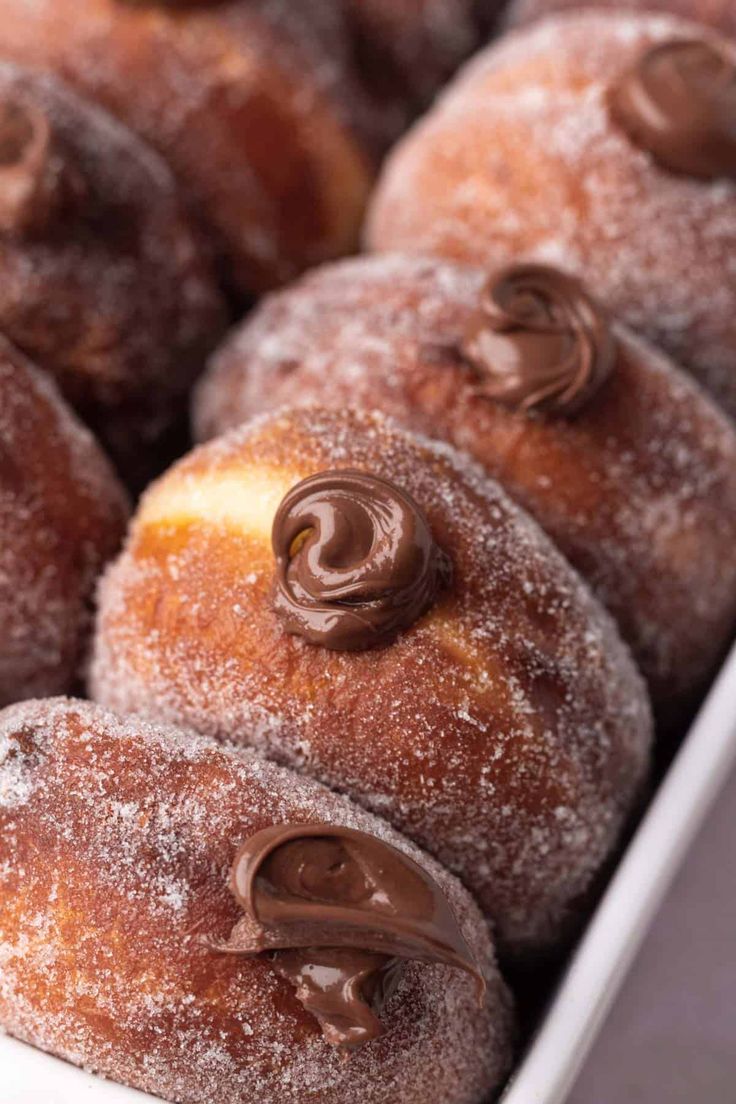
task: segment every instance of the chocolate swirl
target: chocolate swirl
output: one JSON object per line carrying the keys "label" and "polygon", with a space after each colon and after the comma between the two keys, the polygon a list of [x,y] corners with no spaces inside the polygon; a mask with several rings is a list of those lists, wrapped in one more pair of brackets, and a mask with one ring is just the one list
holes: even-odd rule
{"label": "chocolate swirl", "polygon": [[43,233],[52,221],[70,210],[73,204],[83,197],[86,189],[80,173],[68,163],[55,140],[48,118],[40,106],[7,97],[0,105],[0,232],[24,236]]}
{"label": "chocolate swirl", "polygon": [[360,831],[322,824],[272,826],[253,835],[238,851],[231,870],[230,888],[246,914],[236,925],[227,943],[217,950],[250,956],[273,951],[275,969],[292,982],[303,1005],[319,1020],[327,1042],[346,1048],[358,1046],[381,1034],[380,1013],[400,977],[404,960],[447,964],[472,974],[482,998],[485,983],[445,896],[433,879],[410,858],[374,837]]}
{"label": "chocolate swirl", "polygon": [[609,91],[609,103],[612,117],[636,144],[651,154],[659,164],[668,170],[707,180],[724,177],[736,180],[736,56],[710,40],[669,40],[651,48],[619,80]]}
{"label": "chocolate swirl", "polygon": [[450,562],[435,543],[427,519],[415,501],[392,482],[364,472],[347,470],[322,472],[299,483],[284,497],[273,522],[272,541],[277,567],[275,607],[288,632],[302,636],[305,640],[335,650],[361,650],[386,642],[426,613],[440,588],[450,580]]}
{"label": "chocolate swirl", "polygon": [[483,291],[477,311],[469,323],[461,345],[462,355],[478,375],[478,394],[514,409],[569,416],[578,412],[599,388],[612,369],[614,360],[614,343],[607,319],[576,278],[548,266],[525,264],[505,269],[490,280]]}

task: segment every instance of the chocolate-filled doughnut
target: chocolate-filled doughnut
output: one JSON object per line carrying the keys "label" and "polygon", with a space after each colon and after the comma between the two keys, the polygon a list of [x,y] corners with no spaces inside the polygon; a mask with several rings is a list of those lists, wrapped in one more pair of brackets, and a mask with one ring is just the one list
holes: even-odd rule
{"label": "chocolate-filled doughnut", "polygon": [[96,442],[67,407],[50,381],[0,336],[0,706],[25,698],[70,690],[81,680],[90,626],[92,599],[96,580],[105,562],[119,550],[129,511],[126,496]]}
{"label": "chocolate-filled doughnut", "polygon": [[348,252],[354,245],[373,169],[360,131],[367,104],[351,73],[347,36],[338,0],[283,4],[265,0],[49,0],[1,0],[2,49],[6,57],[60,74],[90,99],[100,102],[164,156],[216,245],[226,284],[240,297],[282,282],[310,264]]}
{"label": "chocolate-filled doughnut", "polygon": [[223,343],[197,393],[194,409],[199,438],[207,439],[271,408],[309,403],[381,409],[411,429],[446,440],[470,453],[540,522],[614,615],[647,680],[660,713],[668,724],[684,721],[684,707],[712,673],[736,621],[736,434],[727,419],[668,359],[616,323],[578,280],[548,266],[520,265],[497,272],[402,254],[346,261],[318,270],[268,299]]}
{"label": "chocolate-filled doughnut", "polygon": [[618,317],[690,370],[732,416],[736,416],[736,282],[732,266],[736,245],[736,138],[733,121],[736,98],[736,44],[698,25],[666,16],[591,11],[554,17],[506,36],[472,61],[438,104],[396,149],[389,160],[373,202],[367,235],[374,249],[439,255],[492,268],[528,260],[552,264],[583,277],[591,290]]}
{"label": "chocolate-filled doughnut", "polygon": [[103,704],[192,728],[226,742],[252,745],[266,755],[318,778],[384,816],[461,877],[495,923],[499,942],[507,953],[522,956],[555,948],[582,916],[581,903],[613,848],[646,774],[652,724],[644,686],[611,621],[543,533],[490,480],[452,450],[409,435],[378,414],[310,409],[269,416],[196,450],[153,487],[143,500],[126,549],[103,581],[91,692]]}
{"label": "chocolate-filled doughnut", "polygon": [[497,1089],[509,1066],[511,1007],[478,909],[455,879],[380,821],[306,778],[199,738],[116,717],[88,703],[59,699],[26,703],[0,712],[0,932],[4,949],[0,991],[0,1025],[12,1035],[90,1070],[180,1104],[300,1104],[308,1098],[322,1103],[481,1104]]}
{"label": "chocolate-filled doughnut", "polygon": [[165,465],[175,422],[182,419],[186,392],[221,333],[226,318],[210,262],[183,209],[174,180],[162,161],[121,125],[52,78],[0,62],[0,330],[56,379],[66,398],[98,435],[129,482],[139,486]]}

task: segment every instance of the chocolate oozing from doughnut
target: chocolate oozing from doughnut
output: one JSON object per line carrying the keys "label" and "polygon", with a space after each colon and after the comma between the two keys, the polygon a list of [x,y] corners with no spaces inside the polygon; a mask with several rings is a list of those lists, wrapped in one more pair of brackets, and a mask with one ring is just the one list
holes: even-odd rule
{"label": "chocolate oozing from doughnut", "polygon": [[702,179],[736,178],[736,63],[733,56],[713,42],[695,39],[666,41],[651,48],[610,89],[609,102],[612,118],[636,144],[651,154],[660,165],[669,170]]}
{"label": "chocolate oozing from doughnut", "polygon": [[562,416],[573,416],[588,402],[608,376],[615,361],[614,339],[606,316],[578,279],[549,266],[524,264],[508,267],[491,278],[482,292],[477,310],[469,323],[460,348],[461,354],[478,375],[477,393],[513,409]]}
{"label": "chocolate oozing from doughnut", "polygon": [[41,108],[11,96],[0,101],[0,233],[21,237],[43,232],[54,219],[69,211],[78,202],[82,201],[87,190],[82,174],[70,164],[56,142],[47,116]]}
{"label": "chocolate oozing from doughnut", "polygon": [[312,948],[307,950],[281,951],[274,955],[273,965],[276,971],[293,985],[300,1002],[319,1022],[326,1041],[345,1050],[352,1050],[380,1036],[383,1032],[380,1015],[387,1002],[396,990],[403,971],[402,959],[350,948]]}
{"label": "chocolate oozing from doughnut", "polygon": [[300,482],[285,496],[275,516],[271,539],[278,569],[274,606],[287,631],[332,650],[363,650],[389,641],[400,631],[414,624],[431,606],[439,590],[449,582],[452,567],[446,554],[437,546],[425,514],[411,496],[390,481],[364,472],[335,470],[319,473]]}
{"label": "chocolate oozing from doughnut", "polygon": [[350,1050],[381,1035],[380,1012],[400,981],[404,961],[447,964],[474,975],[481,998],[486,985],[444,893],[428,874],[405,855],[371,835],[351,829],[324,824],[287,825],[268,827],[249,838],[239,849],[231,869],[230,888],[245,913],[220,951],[251,956],[271,951],[275,969],[295,986],[299,1000],[319,1021],[327,1042]]}

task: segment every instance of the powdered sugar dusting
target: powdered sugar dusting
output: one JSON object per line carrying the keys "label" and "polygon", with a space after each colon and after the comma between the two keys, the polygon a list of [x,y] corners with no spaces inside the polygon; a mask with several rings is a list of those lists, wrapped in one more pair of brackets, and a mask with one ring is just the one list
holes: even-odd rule
{"label": "powdered sugar dusting", "polygon": [[368,239],[374,248],[430,253],[492,265],[534,256],[587,276],[593,289],[615,313],[690,369],[733,415],[736,411],[736,376],[732,370],[736,340],[736,185],[723,181],[705,183],[663,171],[609,120],[607,87],[652,42],[710,33],[676,18],[587,12],[572,16],[558,16],[508,36],[475,58],[389,159],[369,217]]}
{"label": "powdered sugar dusting", "polygon": [[[509,1001],[493,961],[487,935],[476,906],[453,878],[381,823],[320,786],[246,754],[223,750],[203,739],[159,729],[133,718],[124,722],[90,704],[59,700],[13,706],[0,715],[0,793],[15,792],[13,805],[0,804],[0,963],[0,1014],[4,1027],[21,1039],[120,1081],[184,1104],[302,1103],[313,1095],[325,1104],[384,1104],[388,1099],[420,1104],[476,1104],[496,1086],[508,1068],[510,1027]],[[439,881],[490,983],[485,1009],[477,1008],[472,980],[454,969],[411,965],[385,1013],[386,1035],[346,1061],[321,1038],[320,1029],[266,960],[251,961],[211,952],[204,939],[224,939],[240,913],[225,885],[230,864],[240,842],[264,826],[286,822],[331,822],[371,832],[409,854]]]}
{"label": "powdered sugar dusting", "polygon": [[[610,853],[646,772],[651,723],[643,685],[610,620],[534,523],[520,513],[496,485],[447,447],[407,437],[382,416],[307,409],[263,418],[194,452],[149,491],[125,552],[103,581],[92,695],[118,709],[176,722],[223,740],[254,746],[263,754],[299,768],[387,817],[464,879],[496,922],[500,940],[517,953],[554,944],[578,916],[577,903]],[[454,586],[428,615],[389,647],[351,655],[314,648],[284,633],[271,607],[273,563],[266,521],[257,505],[258,478],[268,482],[281,471],[284,483],[334,466],[364,469],[396,481],[418,501],[454,564]],[[236,491],[239,471],[250,489],[241,499]],[[218,478],[229,492],[217,495]]]}

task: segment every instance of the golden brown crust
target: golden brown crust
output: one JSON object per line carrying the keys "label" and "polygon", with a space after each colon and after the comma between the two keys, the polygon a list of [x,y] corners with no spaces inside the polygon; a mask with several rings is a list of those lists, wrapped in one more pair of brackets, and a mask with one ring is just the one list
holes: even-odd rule
{"label": "golden brown crust", "polygon": [[[176,417],[180,418],[187,390],[222,330],[225,311],[203,248],[186,219],[173,178],[161,160],[109,115],[88,105],[54,79],[0,63],[0,114],[4,155],[0,177],[0,329],[55,378],[73,407],[101,436],[118,465],[132,483],[142,483],[167,463],[157,454]],[[36,132],[26,152],[8,147],[12,122],[20,120]],[[26,206],[12,204],[21,184]]]}
{"label": "golden brown crust", "polygon": [[284,4],[268,0],[234,0],[188,7],[154,2],[138,4],[115,0],[1,0],[0,7],[4,54],[16,60],[59,73],[93,100],[100,102],[165,156],[200,218],[216,238],[224,269],[240,294],[278,284],[308,265],[352,249],[371,175],[351,123],[360,112],[361,98],[349,82],[342,28],[330,3]]}
{"label": "golden brown crust", "polygon": [[736,433],[701,392],[664,357],[626,331],[616,330],[617,361],[609,380],[575,417],[533,417],[501,407],[478,393],[475,376],[458,351],[488,275],[483,270],[397,255],[338,263],[318,271],[265,301],[223,345],[195,397],[195,421],[201,440],[221,433],[253,416],[283,405],[319,403],[339,409],[347,405],[384,410],[409,428],[445,440],[469,452],[539,521],[615,616],[647,679],[658,706],[671,712],[708,679],[736,622]]}
{"label": "golden brown crust", "polygon": [[432,110],[393,152],[373,200],[367,236],[373,248],[437,255],[492,267],[527,260],[549,262],[586,278],[590,288],[617,317],[667,351],[715,395],[727,411],[736,416],[736,282],[730,277],[736,244],[736,183],[723,180],[706,182],[662,169],[609,118],[608,87],[651,45],[664,40],[709,36],[709,31],[673,17],[590,11],[546,20],[506,36],[475,58]]}
{"label": "golden brown crust", "polygon": [[90,433],[79,424],[58,395],[52,383],[0,337],[0,627],[0,705],[36,695],[62,692],[73,688],[80,678],[90,624],[93,590],[102,565],[119,549],[127,519],[127,498]]}
{"label": "golden brown crust", "polygon": [[[510,1007],[478,909],[454,879],[383,824],[323,788],[279,768],[219,748],[209,742],[131,720],[126,723],[87,703],[57,700],[12,707],[0,715],[0,931],[3,947],[0,1023],[15,1036],[114,1079],[182,1104],[302,1104],[306,1099],[321,1104],[480,1104],[507,1073],[510,1051]],[[387,1033],[346,1060],[323,1040],[319,1026],[267,960],[215,953],[210,945],[226,939],[241,912],[228,888],[228,871],[241,841],[266,826],[288,822],[340,824],[372,833],[411,855],[441,886],[488,979],[487,1001],[479,1008],[474,979],[450,967],[409,964],[398,992],[383,1012]]]}
{"label": "golden brown crust", "polygon": [[510,26],[525,23],[558,12],[590,8],[625,10],[640,12],[659,11],[700,22],[732,36],[736,35],[736,8],[731,0],[515,0],[509,6],[505,19]]}
{"label": "golden brown crust", "polygon": [[[284,411],[193,452],[147,493],[123,555],[103,581],[92,695],[115,708],[178,722],[224,741],[253,744],[269,756],[304,770],[391,820],[463,878],[495,921],[504,948],[520,954],[553,946],[579,917],[578,901],[611,851],[646,772],[651,723],[644,687],[611,622],[541,531],[492,484],[449,449],[413,438],[378,415],[310,410]],[[356,653],[328,651],[286,634],[272,606],[274,564],[270,541],[272,520],[283,495],[303,477],[330,468],[360,469],[394,481],[415,499],[428,518],[434,537],[452,560],[453,584],[422,619],[387,647]]]}

